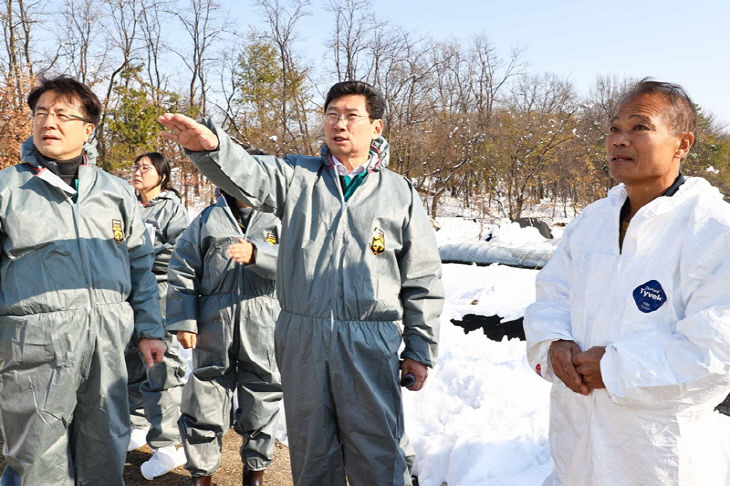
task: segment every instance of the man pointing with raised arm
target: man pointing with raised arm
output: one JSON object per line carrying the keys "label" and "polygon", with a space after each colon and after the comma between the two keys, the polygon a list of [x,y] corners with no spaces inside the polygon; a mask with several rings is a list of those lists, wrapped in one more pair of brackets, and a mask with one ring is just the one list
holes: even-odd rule
{"label": "man pointing with raised arm", "polygon": [[399,346],[404,342],[402,373],[416,377],[410,390],[421,390],[436,359],[439,318],[443,303],[439,258],[433,230],[416,192],[409,181],[385,168],[389,160],[389,144],[382,138],[384,99],[367,83],[348,81],[335,84],[328,93],[324,109],[325,144],[318,158],[291,154],[282,159],[269,156],[251,156],[208,121],[204,126],[180,114],[160,116],[160,122],[172,131],[164,136],[180,143],[203,174],[226,192],[257,209],[275,213],[282,221],[276,290],[282,307],[275,333],[277,360],[282,377],[294,481],[297,486],[345,486],[345,475],[352,486],[411,485],[400,443],[403,433],[403,418],[399,379]]}

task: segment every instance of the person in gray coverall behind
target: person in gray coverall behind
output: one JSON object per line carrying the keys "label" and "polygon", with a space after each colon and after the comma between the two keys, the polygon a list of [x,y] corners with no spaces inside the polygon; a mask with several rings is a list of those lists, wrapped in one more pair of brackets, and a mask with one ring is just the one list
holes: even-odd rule
{"label": "person in gray coverall behind", "polygon": [[28,102],[33,114],[33,137],[22,146],[21,163],[0,171],[0,427],[4,440],[3,453],[8,464],[0,481],[0,485],[47,486],[95,485],[124,485],[122,477],[130,429],[124,349],[134,333],[147,366],[162,360],[165,347],[155,279],[152,273],[153,248],[141,217],[139,205],[128,183],[95,167],[96,150],[87,142],[99,119],[100,103],[88,86],[64,76],[43,80],[29,93]]}
{"label": "person in gray coverall behind", "polygon": [[158,120],[170,130],[163,135],[181,144],[202,173],[226,192],[260,210],[272,212],[282,220],[276,290],[282,308],[275,331],[276,356],[282,378],[293,477],[296,486],[344,486],[346,476],[352,486],[411,485],[401,441],[404,433],[401,391],[399,385],[399,347],[404,341],[402,373],[416,377],[409,389],[420,390],[436,360],[439,319],[443,304],[440,262],[435,235],[419,197],[409,180],[386,169],[389,159],[389,145],[382,135],[385,103],[381,95],[367,83],[348,81],[333,85],[326,98],[323,121],[326,143],[319,157],[289,155],[284,158],[250,155],[208,120],[204,125],[180,114],[164,114]]}
{"label": "person in gray coverall behind", "polygon": [[[139,351],[134,340],[130,342],[125,353],[132,427],[132,431],[128,451],[135,450],[146,443],[153,449],[153,456],[139,467],[142,475],[149,480],[162,475],[185,463],[184,451],[175,447],[181,443],[177,423],[180,414],[180,405],[187,364],[181,355],[178,346],[169,332],[165,339],[167,347],[163,361],[148,370],[139,356]],[[161,313],[164,321],[167,290],[167,268],[177,239],[188,225],[188,215],[177,191],[171,184],[171,169],[165,157],[159,151],[138,155],[132,168],[132,184],[138,194],[142,218],[150,234],[155,252],[153,272],[157,280]]]}
{"label": "person in gray coverall behind", "polygon": [[223,193],[215,203],[204,210],[178,240],[168,269],[169,287],[167,307],[167,331],[176,334],[183,347],[193,350],[194,369],[184,388],[179,425],[187,458],[187,466],[195,485],[207,486],[212,484],[212,476],[220,465],[222,438],[231,425],[232,390],[237,389],[239,408],[234,427],[245,439],[240,451],[243,462],[243,485],[261,486],[265,467],[270,465],[275,443],[274,433],[277,423],[282,396],[280,380],[274,357],[274,326],[280,309],[274,292],[280,223],[272,214],[255,211]]}

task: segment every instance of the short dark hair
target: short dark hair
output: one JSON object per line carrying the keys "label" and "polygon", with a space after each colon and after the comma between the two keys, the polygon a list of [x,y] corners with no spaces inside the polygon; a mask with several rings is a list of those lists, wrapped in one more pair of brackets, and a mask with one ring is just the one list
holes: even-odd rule
{"label": "short dark hair", "polygon": [[366,109],[371,120],[382,119],[385,111],[385,100],[381,93],[370,84],[360,81],[349,80],[336,83],[330,89],[327,94],[323,111],[326,111],[329,105],[333,100],[342,96],[351,95],[363,95],[366,100]]}
{"label": "short dark hair", "polygon": [[98,98],[88,86],[69,76],[63,75],[48,79],[43,77],[39,77],[39,84],[32,88],[28,96],[27,103],[33,113],[39,99],[45,92],[52,91],[56,93],[65,100],[69,102],[79,101],[83,110],[85,118],[92,124],[97,125],[100,119],[101,105]]}
{"label": "short dark hair", "polygon": [[136,157],[134,164],[137,165],[141,159],[147,158],[155,168],[161,179],[161,189],[164,191],[168,190],[174,192],[179,198],[181,195],[171,184],[171,168],[164,155],[158,152],[147,152]]}
{"label": "short dark hair", "polygon": [[659,95],[664,97],[670,107],[666,115],[667,120],[675,134],[684,133],[692,133],[695,138],[697,137],[697,112],[694,104],[686,92],[680,85],[666,82],[655,81],[648,77],[639,81],[625,93],[619,103],[619,107],[632,98],[642,94],[653,95]]}

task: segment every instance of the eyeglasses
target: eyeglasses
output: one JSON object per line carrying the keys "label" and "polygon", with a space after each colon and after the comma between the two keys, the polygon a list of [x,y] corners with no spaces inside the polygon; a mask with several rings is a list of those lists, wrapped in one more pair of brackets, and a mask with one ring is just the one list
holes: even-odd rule
{"label": "eyeglasses", "polygon": [[52,113],[47,111],[39,110],[32,114],[34,121],[42,122],[52,116],[56,119],[57,122],[63,124],[68,123],[72,121],[81,121],[86,123],[90,123],[92,122],[78,115],[73,114],[59,113]]}
{"label": "eyeglasses", "polygon": [[328,112],[323,115],[324,122],[330,124],[334,125],[342,118],[345,120],[346,124],[351,125],[356,123],[361,120],[369,117],[368,115],[364,115],[353,113],[344,114],[340,114],[336,112]]}
{"label": "eyeglasses", "polygon": [[133,165],[131,168],[133,173],[139,171],[144,174],[155,168],[149,165]]}

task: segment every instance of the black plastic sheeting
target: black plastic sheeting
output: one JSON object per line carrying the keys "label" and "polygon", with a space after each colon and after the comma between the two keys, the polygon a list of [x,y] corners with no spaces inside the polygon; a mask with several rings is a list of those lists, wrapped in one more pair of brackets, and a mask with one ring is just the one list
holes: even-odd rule
{"label": "black plastic sheeting", "polygon": [[473,314],[465,314],[461,320],[455,319],[450,319],[453,324],[462,328],[465,334],[481,328],[485,336],[490,339],[498,342],[502,341],[503,337],[507,337],[508,339],[517,338],[523,341],[525,340],[525,335],[523,325],[523,318],[521,317],[515,320],[507,321],[502,322],[502,317],[497,315],[489,316],[484,316]]}

